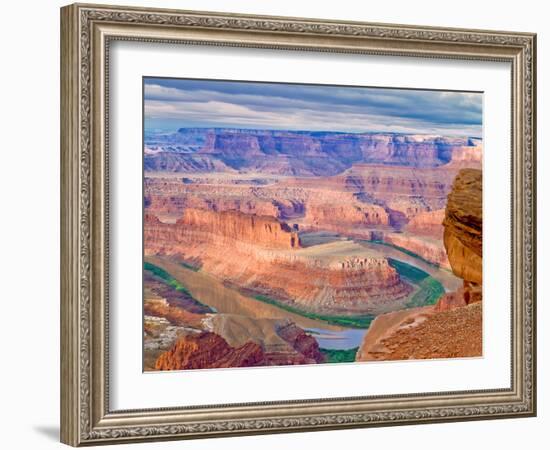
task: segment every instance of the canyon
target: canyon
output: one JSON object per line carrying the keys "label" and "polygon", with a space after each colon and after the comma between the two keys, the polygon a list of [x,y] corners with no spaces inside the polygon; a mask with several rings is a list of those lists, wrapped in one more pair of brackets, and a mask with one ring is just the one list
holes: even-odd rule
{"label": "canyon", "polygon": [[215,212],[207,210],[187,209],[183,217],[174,224],[161,223],[155,216],[145,215],[145,255],[165,255],[179,258],[229,283],[261,295],[265,295],[305,310],[324,314],[355,313],[359,314],[379,312],[391,308],[410,292],[410,287],[401,280],[397,272],[384,256],[351,241],[341,240],[302,249],[297,231],[274,217],[251,215],[236,211]]}
{"label": "canyon", "polygon": [[[481,338],[481,170],[482,144],[480,138],[388,133],[357,133],[209,128],[181,128],[174,132],[146,132],[144,144],[144,370],[176,370],[306,364],[387,359],[477,356],[481,350],[467,334]],[[436,345],[427,342],[445,339],[445,332],[456,337]]]}

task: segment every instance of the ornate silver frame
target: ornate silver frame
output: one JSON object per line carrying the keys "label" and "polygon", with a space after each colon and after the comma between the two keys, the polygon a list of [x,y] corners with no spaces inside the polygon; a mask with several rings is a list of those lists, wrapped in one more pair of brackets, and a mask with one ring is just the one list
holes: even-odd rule
{"label": "ornate silver frame", "polygon": [[[536,252],[535,131],[536,38],[534,34],[336,21],[76,4],[61,8],[61,323],[61,441],[74,446],[152,440],[207,437],[466,420],[532,416],[536,414],[536,357],[535,320]],[[108,112],[106,108],[109,46],[113,40],[127,40],[335,52],[506,61],[512,66],[512,248],[512,384],[509,389],[439,393],[426,393],[367,398],[327,399],[152,410],[110,411],[108,395],[108,303],[106,293],[109,280],[107,267],[108,185]]]}

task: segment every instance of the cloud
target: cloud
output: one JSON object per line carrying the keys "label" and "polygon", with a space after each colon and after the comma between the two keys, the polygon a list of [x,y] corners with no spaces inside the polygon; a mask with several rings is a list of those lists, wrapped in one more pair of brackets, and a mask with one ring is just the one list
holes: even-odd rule
{"label": "cloud", "polygon": [[144,105],[146,122],[157,125],[163,122],[185,126],[262,128],[364,132],[369,131],[381,131],[457,135],[481,136],[482,114],[482,94],[442,91],[309,85],[293,84],[146,78],[144,89]]}

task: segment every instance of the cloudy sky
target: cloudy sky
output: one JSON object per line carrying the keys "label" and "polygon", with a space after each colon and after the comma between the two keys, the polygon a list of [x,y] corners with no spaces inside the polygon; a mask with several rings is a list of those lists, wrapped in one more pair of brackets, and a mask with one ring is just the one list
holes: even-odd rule
{"label": "cloudy sky", "polygon": [[311,130],[361,132],[380,131],[480,137],[482,133],[482,94],[438,91],[345,87],[333,86],[179,79],[144,78],[144,109],[146,130],[174,130],[181,127],[228,127],[266,129]]}

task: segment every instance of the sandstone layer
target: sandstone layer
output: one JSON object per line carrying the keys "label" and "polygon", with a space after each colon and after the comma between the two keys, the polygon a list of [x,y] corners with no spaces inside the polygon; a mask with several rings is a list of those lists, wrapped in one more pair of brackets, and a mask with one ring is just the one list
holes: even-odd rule
{"label": "sandstone layer", "polygon": [[172,348],[166,352],[162,353],[158,358],[155,365],[155,370],[173,370],[219,368],[238,367],[247,367],[263,365],[265,361],[265,356],[262,347],[258,344],[250,342],[238,348],[234,348],[228,345],[224,339],[214,333],[206,332],[194,335],[187,335],[178,339]]}
{"label": "sandstone layer", "polygon": [[[195,175],[189,174],[184,178],[156,174],[145,178],[145,210],[165,221],[174,221],[181,217],[186,209],[198,209],[219,212],[231,210],[251,214],[271,216],[292,223],[298,224],[304,229],[336,231],[345,235],[367,239],[376,238],[372,231],[389,231],[400,230],[419,216],[417,224],[436,219],[429,216],[434,211],[444,209],[449,191],[458,169],[441,167],[430,169],[413,168],[409,167],[357,164],[340,174],[330,177],[309,177],[257,178],[227,174],[221,177],[205,174]],[[432,230],[436,231],[437,225],[433,223]]]}
{"label": "sandstone layer", "polygon": [[421,212],[410,219],[405,228],[405,231],[412,234],[431,237],[437,239],[442,240],[443,234],[443,222],[445,215],[445,209],[437,209],[439,210]]}
{"label": "sandstone layer", "polygon": [[388,243],[411,252],[419,256],[425,260],[431,263],[444,268],[450,268],[450,266],[446,251],[442,241],[434,238],[423,236],[418,236],[408,232],[406,233],[390,233],[384,234],[383,238],[384,242]]}

